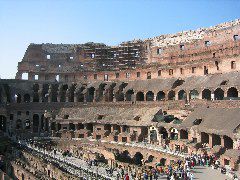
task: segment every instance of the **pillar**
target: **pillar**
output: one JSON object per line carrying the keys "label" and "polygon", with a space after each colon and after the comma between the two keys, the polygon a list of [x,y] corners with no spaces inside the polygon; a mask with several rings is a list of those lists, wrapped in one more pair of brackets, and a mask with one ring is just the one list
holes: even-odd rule
{"label": "pillar", "polygon": [[213,145],[213,139],[212,134],[208,134],[209,136],[209,147],[211,147],[212,149]]}

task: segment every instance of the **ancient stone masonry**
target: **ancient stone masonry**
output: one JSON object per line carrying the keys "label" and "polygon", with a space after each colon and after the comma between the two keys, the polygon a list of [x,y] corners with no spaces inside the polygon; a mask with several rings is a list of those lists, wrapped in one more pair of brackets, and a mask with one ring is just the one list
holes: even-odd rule
{"label": "ancient stone masonry", "polygon": [[[222,165],[230,168],[235,171],[239,170],[240,144],[240,124],[239,120],[240,112],[240,20],[236,20],[211,27],[169,34],[143,40],[135,40],[124,42],[116,46],[110,46],[100,43],[70,44],[30,44],[27,49],[23,58],[18,64],[18,71],[14,80],[0,79],[0,136],[7,136],[13,140],[34,139],[48,139],[40,142],[45,145],[53,147],[62,152],[69,151],[75,156],[85,160],[96,159],[112,167],[118,164],[125,166],[130,165],[145,165],[154,167],[156,164],[167,165],[192,153],[205,153],[217,155]],[[63,179],[76,178],[68,173],[58,169],[54,163],[46,167],[46,162],[41,158],[32,156],[29,149],[23,150],[19,147],[22,157],[16,161],[8,160],[12,168],[9,173],[20,179],[27,177],[35,180],[41,173],[45,179],[55,176]],[[27,162],[28,166],[23,166],[23,160]]]}

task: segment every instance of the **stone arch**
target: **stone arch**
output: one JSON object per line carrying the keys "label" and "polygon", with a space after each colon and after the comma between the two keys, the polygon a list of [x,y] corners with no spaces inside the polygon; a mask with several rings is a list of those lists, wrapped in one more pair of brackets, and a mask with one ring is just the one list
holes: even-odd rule
{"label": "stone arch", "polygon": [[86,98],[87,102],[93,102],[94,101],[95,93],[95,88],[94,87],[90,87],[89,89],[88,87],[87,96],[87,100]]}
{"label": "stone arch", "polygon": [[219,135],[213,134],[212,135],[212,146],[219,145],[221,145],[221,137]]}
{"label": "stone arch", "polygon": [[112,83],[106,90],[105,95],[105,101],[108,102],[113,102],[114,96],[114,88],[116,85],[116,83]]}
{"label": "stone arch", "polygon": [[49,88],[49,84],[43,84],[42,93],[42,102],[48,102],[48,98],[49,96],[48,92]]}
{"label": "stone arch", "polygon": [[168,92],[168,100],[175,100],[175,91],[172,90]]}
{"label": "stone arch", "polygon": [[133,163],[137,165],[142,165],[143,156],[142,153],[138,152],[136,152],[133,158]]}
{"label": "stone arch", "polygon": [[148,91],[146,94],[146,101],[154,101],[154,93],[152,91]]}
{"label": "stone arch", "polygon": [[188,139],[188,131],[187,130],[181,129],[180,132],[180,139]]}
{"label": "stone arch", "polygon": [[24,97],[24,101],[25,103],[29,103],[30,101],[30,95],[29,94],[25,94]]}
{"label": "stone arch", "polygon": [[37,133],[38,132],[39,124],[39,115],[38,114],[34,114],[33,117],[33,133]]}
{"label": "stone arch", "polygon": [[208,89],[204,89],[202,92],[202,99],[211,100],[211,91]]}
{"label": "stone arch", "polygon": [[223,137],[224,143],[224,147],[228,149],[233,149],[233,139],[225,135]]}
{"label": "stone arch", "polygon": [[190,94],[190,99],[198,99],[199,97],[199,92],[195,89],[191,90],[190,91],[189,96]]}
{"label": "stone arch", "polygon": [[22,99],[21,94],[17,94],[15,95],[16,101],[17,103],[21,103]]}
{"label": "stone arch", "polygon": [[74,93],[76,88],[76,84],[72,84],[69,89],[68,100],[70,102],[74,102]]}
{"label": "stone arch", "polygon": [[3,130],[1,131],[6,132],[7,130],[7,121],[5,116],[1,115],[0,116],[0,130]]}
{"label": "stone arch", "polygon": [[214,99],[217,100],[223,100],[224,96],[224,92],[221,88],[217,88],[214,92]]}
{"label": "stone arch", "polygon": [[227,97],[231,98],[235,98],[238,97],[238,90],[234,87],[232,87],[228,89],[227,93]]}
{"label": "stone arch", "polygon": [[128,101],[133,101],[133,99],[134,91],[131,89],[129,89],[125,94],[125,100]]}
{"label": "stone arch", "polygon": [[16,122],[16,129],[18,130],[22,129],[22,120],[20,119],[19,118]]}
{"label": "stone arch", "polygon": [[172,127],[172,128],[169,129],[170,134],[170,138],[174,140],[177,140],[178,138],[178,130],[177,129]]}
{"label": "stone arch", "polygon": [[144,101],[144,93],[140,91],[138,93],[137,91],[136,97],[136,101]]}
{"label": "stone arch", "polygon": [[51,87],[51,101],[54,102],[58,102],[58,89],[59,85],[57,84],[52,84]]}
{"label": "stone arch", "polygon": [[186,99],[186,92],[184,90],[180,90],[178,93],[178,100],[182,100]]}
{"label": "stone arch", "polygon": [[159,134],[161,134],[162,138],[164,139],[168,138],[168,133],[166,129],[167,128],[165,128],[161,126],[161,127],[158,128]]}
{"label": "stone arch", "polygon": [[163,91],[159,91],[157,94],[156,100],[159,101],[166,99],[165,98],[165,93]]}
{"label": "stone arch", "polygon": [[116,156],[117,160],[118,160],[122,162],[129,163],[133,162],[132,161],[131,155],[130,154],[128,150],[125,150],[121,153],[117,153],[117,158]]}
{"label": "stone arch", "polygon": [[203,132],[201,132],[201,142],[203,143],[207,143],[208,145],[209,141],[209,135],[207,133]]}
{"label": "stone arch", "polygon": [[31,127],[31,123],[29,119],[26,119],[25,122],[25,129],[30,129]]}
{"label": "stone arch", "polygon": [[68,86],[69,85],[66,84],[62,85],[62,86],[60,90],[60,102],[66,102],[66,98],[67,94]]}

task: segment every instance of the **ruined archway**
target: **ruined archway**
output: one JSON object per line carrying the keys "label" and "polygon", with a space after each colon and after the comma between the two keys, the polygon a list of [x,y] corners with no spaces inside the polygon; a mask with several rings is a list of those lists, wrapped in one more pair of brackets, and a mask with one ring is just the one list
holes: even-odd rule
{"label": "ruined archway", "polygon": [[213,134],[212,135],[212,146],[219,145],[221,145],[221,137],[219,135]]}
{"label": "ruined archway", "polygon": [[198,99],[199,97],[199,92],[195,89],[193,90],[191,90],[189,96],[190,94],[190,99]]}
{"label": "ruined archway", "polygon": [[25,103],[29,103],[30,101],[30,95],[29,94],[25,94],[24,97],[24,101]]}
{"label": "ruined archway", "polygon": [[181,129],[180,132],[180,139],[188,139],[188,134],[187,130]]}
{"label": "ruined archway", "polygon": [[233,139],[227,136],[223,136],[224,143],[224,147],[228,149],[233,149]]}
{"label": "ruined archway", "polygon": [[204,89],[202,92],[202,99],[211,100],[211,91],[208,89]]}
{"label": "ruined archway", "polygon": [[168,133],[166,129],[167,128],[165,128],[161,126],[160,128],[159,126],[159,134],[161,134],[163,140],[164,139],[168,138]]}
{"label": "ruined archway", "polygon": [[172,90],[168,92],[168,100],[175,100],[175,91]]}
{"label": "ruined archway", "polygon": [[133,163],[137,165],[142,165],[143,156],[140,152],[136,152],[136,153],[133,158]]}
{"label": "ruined archway", "polygon": [[209,135],[207,133],[203,132],[201,132],[201,142],[203,143],[207,143],[208,145],[209,141]]}
{"label": "ruined archway", "polygon": [[133,101],[133,99],[134,91],[131,89],[129,89],[125,94],[125,100],[128,101]]}
{"label": "ruined archway", "polygon": [[221,88],[217,88],[214,92],[214,99],[217,100],[223,100],[224,96],[224,92]]}
{"label": "ruined archway", "polygon": [[38,114],[34,114],[33,117],[33,133],[37,133],[39,128],[39,115]]}
{"label": "ruined archway", "polygon": [[140,93],[139,91],[136,95],[136,101],[144,101],[144,93],[140,91]]}
{"label": "ruined archway", "polygon": [[232,87],[228,89],[227,93],[227,97],[230,98],[237,98],[238,96],[238,90],[234,87]]}
{"label": "ruined archway", "polygon": [[95,88],[94,87],[90,87],[87,92],[87,100],[86,98],[87,102],[93,102],[94,100],[95,92]]}
{"label": "ruined archway", "polygon": [[62,86],[60,90],[60,102],[66,102],[66,97],[67,95],[68,85],[66,84]]}
{"label": "ruined archway", "polygon": [[163,91],[159,91],[157,94],[156,100],[159,101],[166,99],[165,98],[165,93]]}
{"label": "ruined archway", "polygon": [[6,129],[7,123],[7,121],[5,116],[1,115],[0,116],[0,130],[4,132],[6,132],[7,128]]}
{"label": "ruined archway", "polygon": [[146,94],[146,101],[154,101],[154,93],[152,91],[148,91]]}
{"label": "ruined archway", "polygon": [[184,90],[180,90],[178,93],[178,100],[182,100],[186,99],[186,92]]}

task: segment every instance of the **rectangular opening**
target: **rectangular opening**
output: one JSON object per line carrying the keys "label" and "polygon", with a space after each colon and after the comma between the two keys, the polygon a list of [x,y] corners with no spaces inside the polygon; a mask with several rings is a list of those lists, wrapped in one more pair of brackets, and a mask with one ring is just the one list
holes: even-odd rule
{"label": "rectangular opening", "polygon": [[137,72],[137,76],[139,79],[140,75],[140,72]]}
{"label": "rectangular opening", "polygon": [[22,80],[28,80],[28,73],[22,73]]}
{"label": "rectangular opening", "polygon": [[233,37],[234,41],[240,40],[240,39],[239,35],[234,35]]}
{"label": "rectangular opening", "polygon": [[68,57],[71,59],[69,60],[73,60],[73,56]]}
{"label": "rectangular opening", "polygon": [[160,47],[159,49],[158,47],[157,52],[158,55],[162,53],[162,49]]}
{"label": "rectangular opening", "polygon": [[147,79],[151,79],[151,72],[147,72]]}
{"label": "rectangular opening", "polygon": [[205,41],[205,46],[210,46],[211,44],[211,42],[209,41]]}
{"label": "rectangular opening", "polygon": [[47,55],[47,59],[50,60],[51,58],[51,56],[49,55]]}
{"label": "rectangular opening", "polygon": [[84,75],[83,78],[86,79],[87,79],[87,75]]}
{"label": "rectangular opening", "polygon": [[192,73],[195,73],[196,71],[196,67],[192,67]]}
{"label": "rectangular opening", "polygon": [[64,75],[66,76],[64,78],[67,83],[68,81],[68,75]]}
{"label": "rectangular opening", "polygon": [[97,79],[97,74],[94,74],[94,79]]}
{"label": "rectangular opening", "polygon": [[185,46],[184,45],[180,45],[180,50],[184,50],[185,48]]}
{"label": "rectangular opening", "polygon": [[39,80],[39,75],[34,75],[34,80]]}
{"label": "rectangular opening", "polygon": [[69,115],[64,115],[64,119],[68,119],[69,117]]}
{"label": "rectangular opening", "polygon": [[161,76],[161,70],[158,70],[158,76]]}
{"label": "rectangular opening", "polygon": [[37,67],[39,67],[39,64],[34,65]]}
{"label": "rectangular opening", "polygon": [[104,77],[104,81],[108,81],[108,74],[105,74]]}
{"label": "rectangular opening", "polygon": [[126,74],[126,78],[130,78],[130,73],[128,71]]}
{"label": "rectangular opening", "polygon": [[173,69],[169,69],[169,75],[173,75]]}
{"label": "rectangular opening", "polygon": [[58,83],[60,79],[60,76],[58,75],[56,75],[55,79]]}
{"label": "rectangular opening", "polygon": [[180,68],[180,74],[184,74],[184,72],[183,68]]}
{"label": "rectangular opening", "polygon": [[116,75],[116,78],[119,78],[119,73],[114,74]]}
{"label": "rectangular opening", "polygon": [[231,61],[231,69],[236,69],[236,62],[235,61]]}

